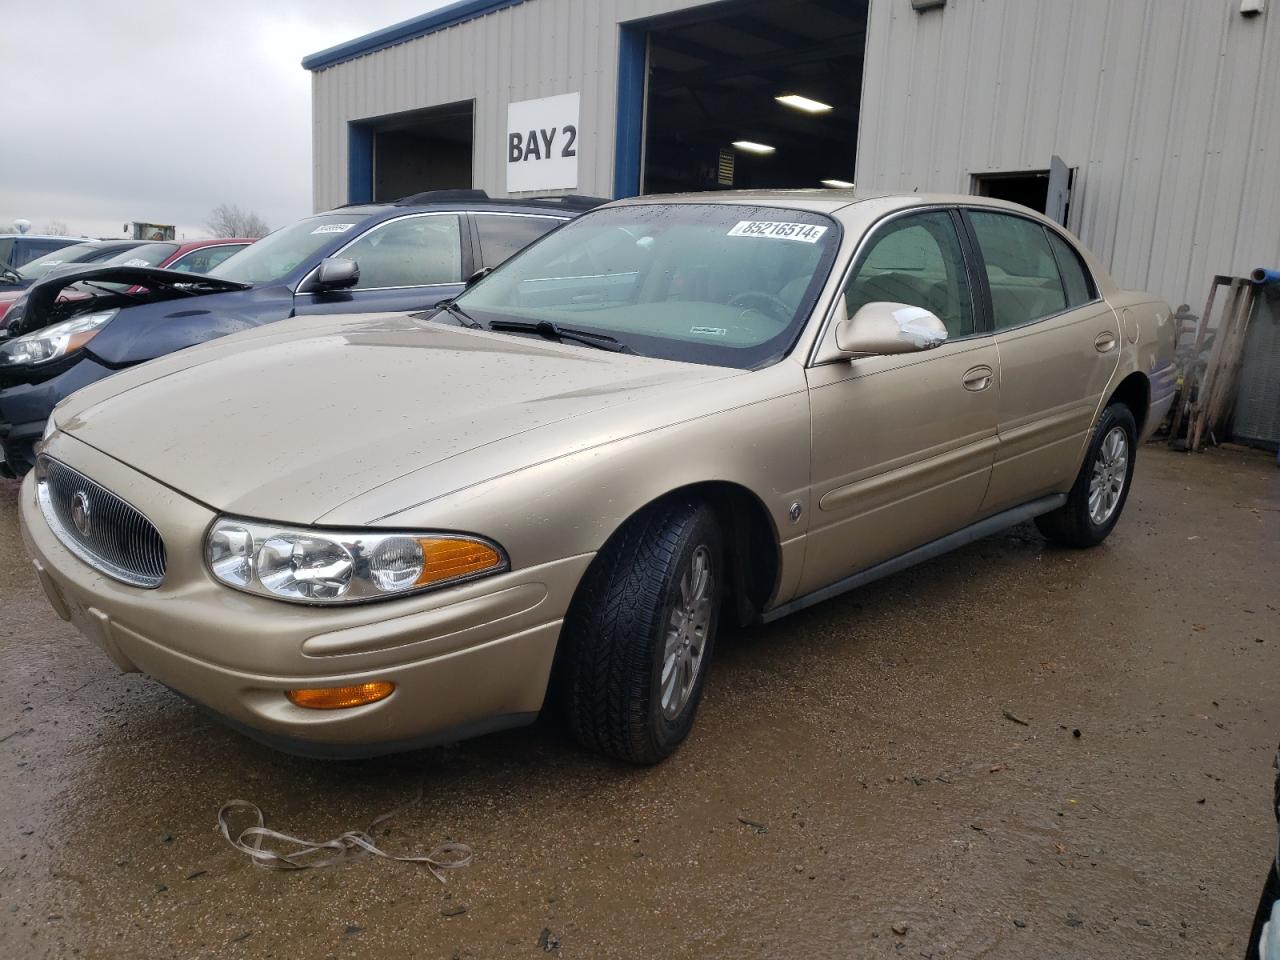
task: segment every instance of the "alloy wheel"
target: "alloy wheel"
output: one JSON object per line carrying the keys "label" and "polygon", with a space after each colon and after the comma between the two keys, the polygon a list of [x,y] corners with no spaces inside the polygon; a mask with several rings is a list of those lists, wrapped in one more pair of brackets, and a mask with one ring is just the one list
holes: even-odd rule
{"label": "alloy wheel", "polygon": [[1107,433],[1099,447],[1093,464],[1089,490],[1088,506],[1091,519],[1096,526],[1107,522],[1114,513],[1120,501],[1128,475],[1129,443],[1126,431],[1121,426],[1115,426]]}
{"label": "alloy wheel", "polygon": [[702,665],[713,611],[714,581],[711,565],[711,552],[707,546],[699,545],[694,551],[679,581],[679,595],[672,611],[665,637],[664,657],[659,689],[663,715],[669,721],[678,717],[691,696]]}

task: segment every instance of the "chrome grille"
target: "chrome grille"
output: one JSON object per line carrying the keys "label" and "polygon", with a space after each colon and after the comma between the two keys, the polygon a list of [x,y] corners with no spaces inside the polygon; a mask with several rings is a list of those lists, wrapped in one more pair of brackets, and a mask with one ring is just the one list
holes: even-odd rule
{"label": "chrome grille", "polygon": [[44,516],[55,535],[72,553],[91,566],[112,578],[137,587],[156,588],[163,582],[166,566],[166,553],[163,541],[155,526],[138,510],[88,477],[52,458],[40,456],[37,463],[38,498]]}

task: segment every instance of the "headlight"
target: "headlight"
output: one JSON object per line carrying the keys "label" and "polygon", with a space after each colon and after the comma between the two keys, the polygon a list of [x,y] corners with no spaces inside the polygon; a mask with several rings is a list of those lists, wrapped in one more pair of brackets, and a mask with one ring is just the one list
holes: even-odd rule
{"label": "headlight", "polygon": [[335,531],[288,527],[223,517],[212,524],[206,540],[205,555],[209,569],[217,580],[235,589],[283,600],[305,603],[353,603],[399,596],[457,583],[508,569],[508,561],[500,547],[483,539],[451,534],[432,534],[373,531]]}
{"label": "headlight", "polygon": [[100,329],[116,316],[119,310],[113,309],[80,315],[72,319],[8,341],[0,346],[0,366],[29,365],[39,365],[60,359],[80,349],[93,338]]}

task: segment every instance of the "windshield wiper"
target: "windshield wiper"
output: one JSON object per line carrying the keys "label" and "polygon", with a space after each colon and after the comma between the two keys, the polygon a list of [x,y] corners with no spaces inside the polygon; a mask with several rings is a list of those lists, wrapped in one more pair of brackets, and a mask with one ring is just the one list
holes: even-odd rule
{"label": "windshield wiper", "polygon": [[451,300],[446,300],[436,304],[436,308],[444,311],[455,317],[465,326],[474,329],[483,329],[483,325],[470,316],[466,311]]}
{"label": "windshield wiper", "polygon": [[630,348],[613,337],[607,335],[584,330],[562,327],[548,320],[534,322],[522,321],[495,320],[489,324],[488,329],[492,331],[501,332],[505,331],[537,334],[545,338],[563,341],[570,341],[613,352],[632,352]]}

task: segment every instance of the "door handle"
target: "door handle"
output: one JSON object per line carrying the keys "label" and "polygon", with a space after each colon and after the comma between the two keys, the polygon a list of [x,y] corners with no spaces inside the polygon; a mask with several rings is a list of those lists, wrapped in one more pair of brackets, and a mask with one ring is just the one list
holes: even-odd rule
{"label": "door handle", "polygon": [[970,369],[963,376],[962,383],[966,390],[977,392],[987,389],[993,381],[993,370],[989,366],[981,365]]}
{"label": "door handle", "polygon": [[1100,353],[1106,353],[1111,351],[1116,345],[1118,341],[1116,335],[1110,331],[1104,331],[1095,338],[1094,345],[1096,350]]}

